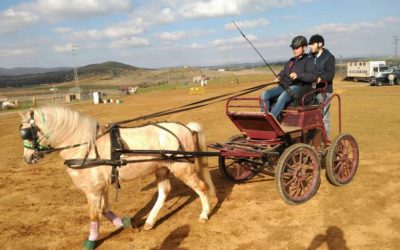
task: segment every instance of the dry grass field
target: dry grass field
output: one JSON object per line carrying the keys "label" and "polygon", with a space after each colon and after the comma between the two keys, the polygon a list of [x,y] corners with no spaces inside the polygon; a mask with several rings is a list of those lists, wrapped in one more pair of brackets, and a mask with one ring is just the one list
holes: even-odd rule
{"label": "dry grass field", "polygon": [[[101,222],[101,234],[97,249],[322,249],[398,249],[400,245],[400,173],[399,169],[400,151],[400,86],[386,87],[371,87],[366,84],[345,82],[335,79],[335,90],[341,94],[343,111],[343,131],[352,133],[359,143],[360,161],[358,172],[352,182],[342,187],[333,186],[325,179],[325,170],[322,171],[321,184],[317,194],[308,202],[299,206],[289,206],[280,199],[273,177],[259,175],[245,184],[234,185],[220,174],[215,157],[209,159],[213,179],[217,189],[218,201],[214,200],[211,220],[203,224],[197,221],[200,210],[200,201],[195,193],[178,180],[172,177],[172,190],[154,229],[150,231],[141,230],[144,220],[155,200],[157,193],[154,176],[123,184],[119,202],[111,201],[112,209],[120,215],[130,215],[133,219],[134,229],[117,230],[102,217]],[[0,116],[0,249],[80,249],[83,241],[88,235],[89,223],[86,198],[72,183],[58,154],[51,154],[38,164],[29,166],[22,161],[23,145],[18,133],[19,119],[18,113]],[[190,96],[187,88],[173,89],[157,92],[144,93],[125,97],[122,104],[76,104],[73,108],[97,118],[102,123],[121,120],[178,106],[198,100],[250,87],[258,83],[209,84],[205,95]],[[195,121],[203,124],[209,142],[222,142],[238,132],[225,115],[223,101],[203,108],[156,119],[183,122]],[[332,138],[337,132],[337,116],[333,115]],[[337,109],[335,104],[331,114],[336,114]],[[110,195],[114,198],[114,189]]]}

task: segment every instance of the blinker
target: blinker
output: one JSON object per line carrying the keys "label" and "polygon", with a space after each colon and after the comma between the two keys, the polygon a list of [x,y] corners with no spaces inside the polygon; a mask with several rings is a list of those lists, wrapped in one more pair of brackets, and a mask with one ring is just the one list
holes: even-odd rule
{"label": "blinker", "polygon": [[22,128],[22,125],[20,128],[20,135],[23,140],[34,140],[34,132],[32,128],[30,127],[26,128]]}

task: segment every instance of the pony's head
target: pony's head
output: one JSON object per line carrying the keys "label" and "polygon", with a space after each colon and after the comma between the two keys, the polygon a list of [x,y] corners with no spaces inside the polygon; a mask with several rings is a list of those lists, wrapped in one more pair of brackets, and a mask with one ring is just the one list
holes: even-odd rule
{"label": "pony's head", "polygon": [[31,164],[36,163],[43,158],[45,154],[53,151],[53,147],[58,148],[63,147],[67,149],[69,145],[78,144],[87,146],[90,148],[95,141],[97,128],[97,123],[94,119],[62,106],[49,107],[51,106],[31,110],[24,114],[21,114],[22,118],[20,128],[20,134],[23,141],[24,149],[24,153],[23,157],[26,163]]}
{"label": "pony's head", "polygon": [[24,155],[23,157],[26,163],[31,164],[37,162],[44,157],[44,152],[50,148],[49,144],[46,141],[46,135],[43,134],[42,130],[39,126],[37,121],[38,111],[36,111],[36,118],[35,115],[35,110],[32,109],[21,117],[22,117],[20,128],[20,134],[23,141],[24,149]]}

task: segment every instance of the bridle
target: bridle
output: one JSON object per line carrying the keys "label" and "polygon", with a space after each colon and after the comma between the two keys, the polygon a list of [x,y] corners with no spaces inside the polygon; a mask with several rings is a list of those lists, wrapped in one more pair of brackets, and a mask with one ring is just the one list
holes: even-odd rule
{"label": "bridle", "polygon": [[77,147],[88,144],[88,142],[81,143],[63,147],[59,148],[53,148],[49,145],[42,145],[39,138],[38,133],[42,134],[44,138],[48,139],[49,135],[44,134],[40,128],[36,125],[34,118],[34,110],[31,110],[29,114],[31,116],[27,122],[21,122],[24,123],[29,123],[31,126],[23,128],[23,124],[21,124],[19,129],[21,138],[24,142],[24,148],[30,149],[34,150],[33,157],[34,159],[38,159],[43,158],[45,154],[48,154],[56,151],[60,151],[66,149]]}
{"label": "bridle", "polygon": [[32,109],[29,114],[30,116],[29,120],[26,122],[21,122],[24,123],[29,123],[30,125],[29,127],[23,128],[23,124],[20,125],[20,135],[22,139],[23,141],[24,139],[24,146],[25,148],[32,149],[38,152],[45,151],[51,149],[51,147],[49,146],[45,146],[40,144],[38,133],[42,131],[40,129],[36,124],[34,118],[34,112]]}

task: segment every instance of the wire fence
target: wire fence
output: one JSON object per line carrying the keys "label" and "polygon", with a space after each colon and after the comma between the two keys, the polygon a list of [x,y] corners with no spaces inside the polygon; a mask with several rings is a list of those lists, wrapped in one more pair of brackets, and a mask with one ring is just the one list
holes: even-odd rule
{"label": "wire fence", "polygon": [[14,93],[8,96],[7,95],[3,96],[0,102],[1,111],[12,109],[25,109],[37,106],[40,106],[48,104],[63,104],[85,102],[93,102],[93,93],[98,92],[100,96],[104,101],[108,101],[111,99],[121,98],[120,97],[127,93],[117,88],[111,88],[107,89],[96,89],[84,90],[80,92],[72,92],[67,90],[61,91],[62,90],[48,91],[46,94],[44,91],[35,93]]}

